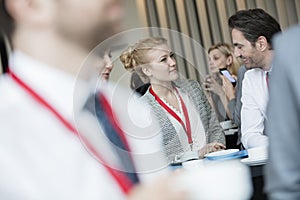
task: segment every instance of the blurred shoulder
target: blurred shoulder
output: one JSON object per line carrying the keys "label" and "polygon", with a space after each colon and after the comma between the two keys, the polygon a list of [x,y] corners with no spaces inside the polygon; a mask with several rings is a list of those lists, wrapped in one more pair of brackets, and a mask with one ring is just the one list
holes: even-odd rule
{"label": "blurred shoulder", "polygon": [[105,96],[112,107],[116,115],[122,123],[123,122],[124,126],[126,126],[132,124],[147,124],[149,120],[150,117],[151,119],[150,112],[150,106],[143,100],[143,96],[142,98],[135,92],[129,88],[119,84],[110,84],[112,83],[105,85],[105,87],[101,88],[100,91]]}
{"label": "blurred shoulder", "polygon": [[298,38],[300,34],[300,25],[296,25],[298,26],[294,26],[281,33],[277,34],[274,38],[275,47],[280,44],[281,45],[286,45],[286,47],[295,46],[300,45],[300,40],[299,42]]}
{"label": "blurred shoulder", "polygon": [[276,35],[274,38],[274,45],[275,53],[276,55],[280,55],[281,57],[285,57],[287,60],[291,58],[298,58],[300,55],[299,51],[300,47],[300,42],[299,38],[300,32],[300,25],[298,25],[293,27],[292,27],[281,33]]}
{"label": "blurred shoulder", "polygon": [[143,102],[138,94],[129,88],[119,84],[107,83],[104,88],[103,86],[100,90],[101,93],[105,96],[112,106],[113,108],[123,110],[133,106],[136,107],[141,107],[139,106],[148,107]]}
{"label": "blurred shoulder", "polygon": [[2,75],[0,79],[0,92],[1,96],[0,101],[0,106],[1,114],[5,113],[5,111],[10,112],[15,111],[13,110],[26,109],[23,105],[29,104],[31,99],[28,96],[21,88],[16,85],[14,81],[8,76],[4,75]]}

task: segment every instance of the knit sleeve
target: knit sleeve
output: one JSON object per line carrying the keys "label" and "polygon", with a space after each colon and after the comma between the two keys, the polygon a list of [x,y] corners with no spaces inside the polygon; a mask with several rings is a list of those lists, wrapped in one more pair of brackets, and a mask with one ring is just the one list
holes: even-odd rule
{"label": "knit sleeve", "polygon": [[195,102],[197,108],[200,113],[201,120],[205,128],[207,140],[208,143],[213,142],[217,142],[221,143],[225,145],[225,135],[221,126],[220,125],[215,113],[207,99],[204,93],[203,89],[197,81],[190,80],[189,82],[192,89],[191,93],[190,94]]}

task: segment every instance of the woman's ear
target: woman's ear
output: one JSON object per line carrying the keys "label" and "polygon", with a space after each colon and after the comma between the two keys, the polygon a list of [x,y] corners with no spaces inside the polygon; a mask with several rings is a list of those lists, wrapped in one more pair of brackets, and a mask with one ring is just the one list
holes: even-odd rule
{"label": "woman's ear", "polygon": [[152,71],[150,66],[143,66],[142,69],[143,73],[148,77],[151,77],[152,75]]}
{"label": "woman's ear", "polygon": [[231,66],[233,62],[233,58],[231,54],[230,56],[228,56],[226,60],[226,64],[227,66]]}

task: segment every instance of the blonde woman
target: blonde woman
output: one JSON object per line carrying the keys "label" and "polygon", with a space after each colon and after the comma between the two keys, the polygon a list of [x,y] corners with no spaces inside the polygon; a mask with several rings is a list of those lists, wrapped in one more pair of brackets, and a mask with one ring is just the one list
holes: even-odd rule
{"label": "blonde woman", "polygon": [[[238,70],[240,68],[241,64],[234,55],[232,47],[228,44],[224,43],[220,43],[210,47],[208,51],[209,57],[209,65],[210,75],[206,77],[205,83],[205,87],[209,94],[210,101],[216,112],[218,120],[221,122],[232,118],[230,111],[228,108],[228,99],[222,86],[224,81],[228,82],[227,81],[228,78],[224,76],[224,77],[220,75],[220,70],[226,70],[232,75],[233,79],[237,78]],[[237,81],[233,80],[233,85]],[[234,93],[236,91],[232,90],[234,91],[229,91]]]}
{"label": "blonde woman", "polygon": [[225,148],[225,136],[207,99],[203,91],[198,82],[191,80],[178,80],[179,76],[174,55],[168,46],[166,39],[159,37],[152,37],[140,41],[126,50],[121,54],[120,59],[127,70],[136,71],[145,81],[151,84],[142,98],[145,101],[151,106],[160,123],[163,139],[164,148],[167,156],[170,162],[175,162],[187,154],[194,153],[201,158],[207,153],[220,150]]}

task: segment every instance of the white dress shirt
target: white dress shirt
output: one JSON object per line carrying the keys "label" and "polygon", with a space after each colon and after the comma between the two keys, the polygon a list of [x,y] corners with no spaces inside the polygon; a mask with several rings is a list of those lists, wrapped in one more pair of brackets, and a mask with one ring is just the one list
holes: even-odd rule
{"label": "white dress shirt", "polygon": [[[22,199],[26,200],[43,199],[125,199],[125,196],[116,182],[108,172],[84,147],[79,139],[72,134],[51,112],[36,101],[9,76],[3,75],[0,79],[0,119],[1,123],[0,140],[0,199]],[[36,61],[20,52],[16,52],[11,55],[10,68],[15,74],[47,101],[66,119],[75,126],[75,121],[83,117],[74,116],[74,111],[85,102],[89,89],[82,90],[81,100],[78,95],[74,106],[74,85],[79,83],[76,78],[57,69]],[[129,139],[129,143],[136,154],[157,151],[160,145],[156,140],[144,141],[149,144],[143,147],[136,145],[134,139]],[[138,106],[139,112],[132,111],[131,115],[135,116],[141,113],[141,121],[147,119],[147,112]],[[105,150],[102,146],[109,146],[102,139],[98,145],[104,150],[103,155],[110,155],[109,148]],[[116,98],[123,99],[122,94]],[[122,117],[129,118],[128,113]],[[156,170],[147,168],[148,172]],[[137,165],[138,169],[145,167]],[[158,166],[165,166],[164,162]]]}
{"label": "white dress shirt", "polygon": [[241,118],[241,130],[242,136],[241,140],[243,144],[246,149],[255,147],[268,145],[268,137],[264,133],[264,121],[266,118],[266,111],[269,95],[268,87],[266,80],[266,72],[261,69],[257,68],[247,71],[243,80],[242,96],[241,101],[242,101]]}

